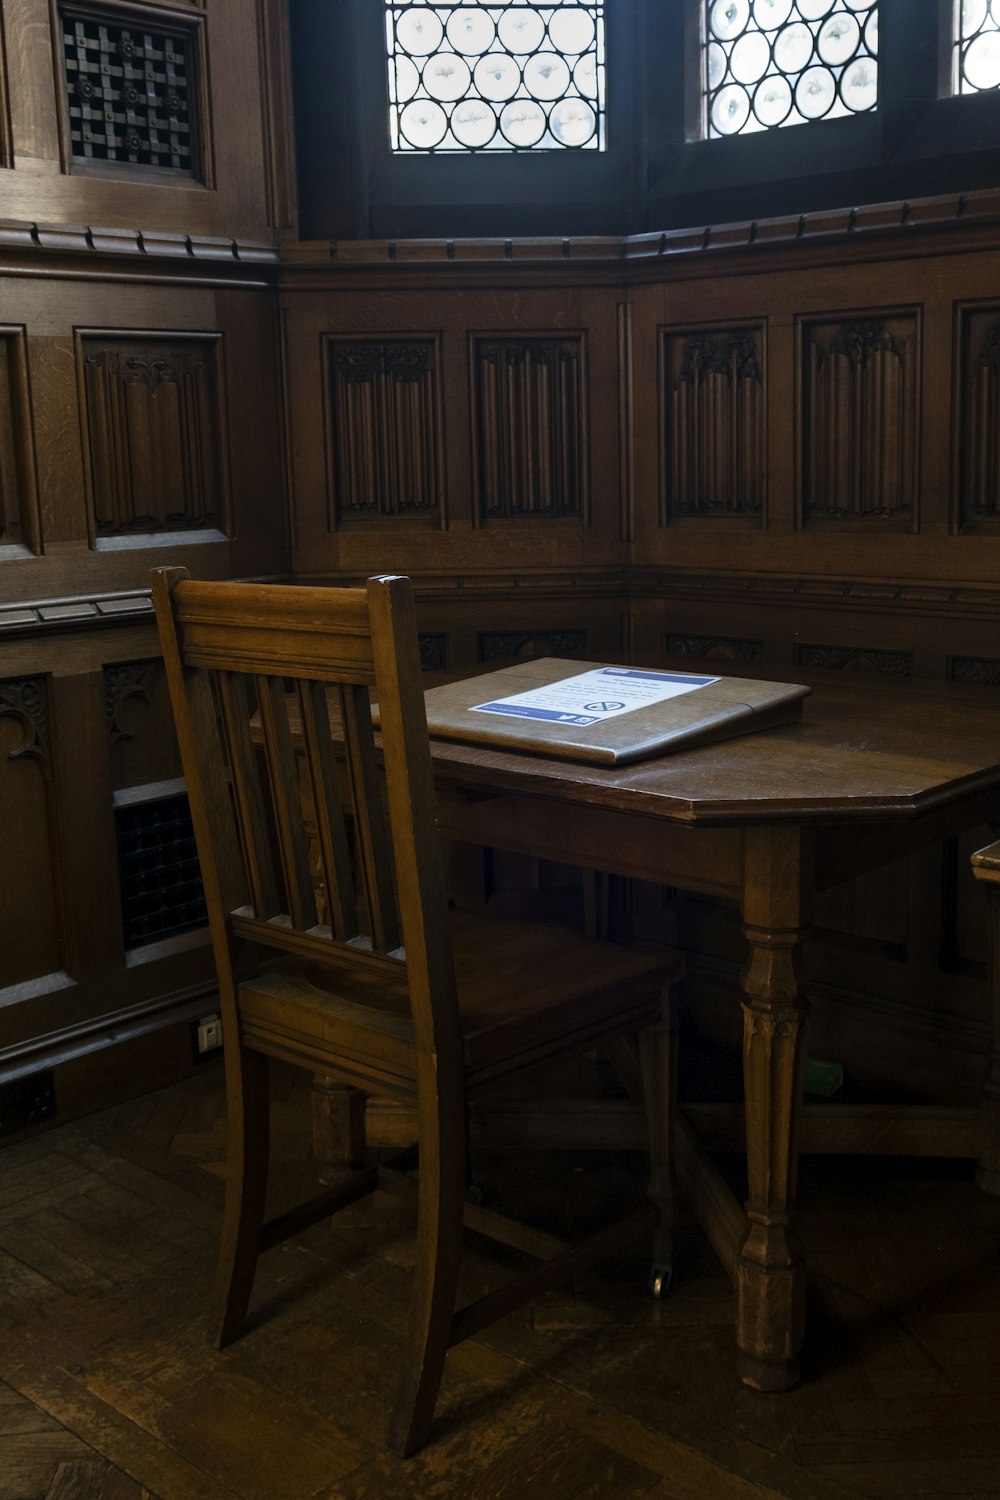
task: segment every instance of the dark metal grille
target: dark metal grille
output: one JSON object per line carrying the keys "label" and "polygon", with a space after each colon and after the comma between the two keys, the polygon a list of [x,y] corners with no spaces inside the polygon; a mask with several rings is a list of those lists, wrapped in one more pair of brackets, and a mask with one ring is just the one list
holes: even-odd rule
{"label": "dark metal grille", "polygon": [[159,28],[154,30],[134,21],[100,20],[93,14],[62,13],[62,25],[71,153],[73,161],[117,163],[158,168],[194,176],[196,167],[194,110],[193,37]]}
{"label": "dark metal grille", "polygon": [[876,108],[878,92],[878,0],[704,0],[704,135],[719,137],[868,112]]}
{"label": "dark metal grille", "polygon": [[604,4],[586,0],[537,5],[526,0],[436,0],[385,0],[391,146],[396,153],[605,149],[605,71]]}
{"label": "dark metal grille", "polygon": [[1000,0],[955,0],[953,86],[953,92],[964,94],[1000,88]]}
{"label": "dark metal grille", "polygon": [[122,916],[126,949],[136,947],[203,926],[208,920],[188,800],[184,793],[117,808],[116,815]]}

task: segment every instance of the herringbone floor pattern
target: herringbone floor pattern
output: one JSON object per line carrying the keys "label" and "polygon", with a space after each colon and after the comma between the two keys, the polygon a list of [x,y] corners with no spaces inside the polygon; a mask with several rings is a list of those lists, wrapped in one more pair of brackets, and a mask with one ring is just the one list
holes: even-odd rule
{"label": "herringbone floor pattern", "polygon": [[[641,1264],[612,1268],[601,1280],[551,1296],[451,1353],[434,1442],[406,1464],[381,1452],[411,1242],[406,1210],[380,1198],[356,1207],[335,1230],[324,1225],[264,1258],[255,1295],[256,1322],[245,1338],[220,1355],[206,1348],[201,1320],[219,1219],[224,1124],[220,1075],[214,1072],[81,1123],[67,1125],[0,1154],[0,1500],[485,1500],[826,1500],[862,1496],[932,1500],[996,1500],[1000,1495],[1000,1203],[981,1196],[966,1170],[951,1165],[812,1161],[804,1172],[802,1228],[813,1276],[808,1355],[800,1389],[772,1399],[750,1394],[735,1379],[730,1286],[694,1230],[685,1233],[682,1265],[670,1299],[655,1305],[643,1294]],[[632,1191],[627,1163],[589,1163],[586,1173],[543,1158],[512,1177],[516,1191],[577,1228],[610,1191]],[[289,1199],[308,1175],[308,1091],[289,1076],[276,1087],[276,1194]],[[503,1274],[501,1263],[473,1247],[468,1269],[469,1294]],[[491,1187],[500,1199],[512,1189],[500,1164]]]}

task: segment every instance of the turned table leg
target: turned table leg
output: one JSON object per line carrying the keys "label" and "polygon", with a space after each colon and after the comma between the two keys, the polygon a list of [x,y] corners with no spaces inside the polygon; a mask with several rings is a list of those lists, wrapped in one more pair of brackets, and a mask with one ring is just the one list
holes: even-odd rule
{"label": "turned table leg", "polygon": [[311,1091],[313,1148],[321,1182],[326,1182],[346,1168],[361,1168],[365,1163],[366,1148],[365,1119],[366,1094],[358,1088],[346,1086],[327,1076],[314,1074]]}
{"label": "turned table leg", "polygon": [[796,1383],[804,1326],[805,1269],[794,1220],[807,1004],[802,993],[798,959],[803,936],[803,830],[796,828],[765,827],[745,834],[743,918],[750,950],[744,974],[744,1072],[748,1185],[748,1229],[737,1256],[737,1332],[740,1375],[745,1384],[762,1391],[781,1391]]}

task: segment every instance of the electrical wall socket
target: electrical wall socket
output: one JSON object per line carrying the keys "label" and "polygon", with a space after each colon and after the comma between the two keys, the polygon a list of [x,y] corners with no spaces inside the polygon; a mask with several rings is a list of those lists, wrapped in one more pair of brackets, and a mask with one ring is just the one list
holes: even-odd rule
{"label": "electrical wall socket", "polygon": [[196,1048],[199,1056],[206,1054],[217,1049],[222,1046],[222,1025],[220,1016],[214,1013],[200,1018],[197,1024],[196,1033]]}

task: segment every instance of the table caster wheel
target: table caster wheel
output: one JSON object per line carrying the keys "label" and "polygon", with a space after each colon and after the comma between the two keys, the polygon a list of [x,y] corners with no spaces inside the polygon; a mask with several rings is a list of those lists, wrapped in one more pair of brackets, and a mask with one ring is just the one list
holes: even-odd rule
{"label": "table caster wheel", "polygon": [[654,1264],[650,1272],[648,1284],[650,1295],[658,1300],[666,1296],[669,1291],[672,1279],[672,1265],[662,1264]]}
{"label": "table caster wheel", "polygon": [[465,1198],[466,1202],[475,1207],[480,1207],[484,1205],[485,1201],[485,1194],[483,1189],[478,1183],[470,1182],[465,1189]]}

